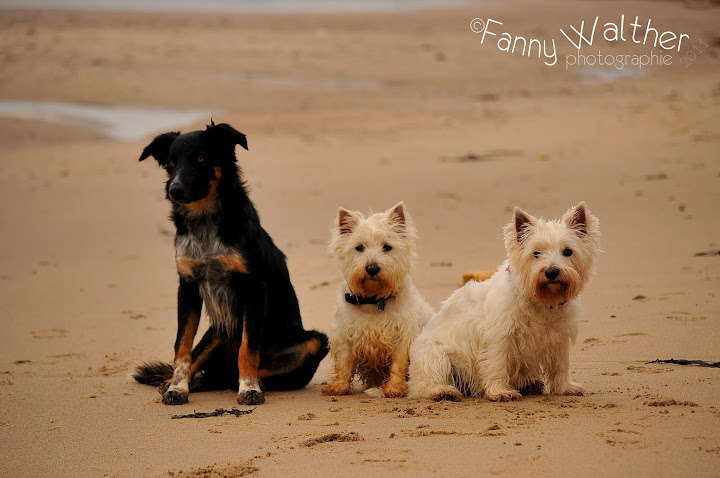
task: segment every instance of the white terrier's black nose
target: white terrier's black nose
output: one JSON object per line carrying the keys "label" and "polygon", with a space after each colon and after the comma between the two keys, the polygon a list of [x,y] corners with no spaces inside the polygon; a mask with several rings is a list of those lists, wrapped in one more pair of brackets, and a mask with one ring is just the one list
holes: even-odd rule
{"label": "white terrier's black nose", "polygon": [[377,264],[373,263],[368,265],[367,265],[365,269],[367,274],[371,277],[375,277],[379,273],[381,269],[380,268]]}
{"label": "white terrier's black nose", "polygon": [[554,280],[559,276],[560,272],[557,268],[553,267],[546,268],[545,275],[548,280]]}

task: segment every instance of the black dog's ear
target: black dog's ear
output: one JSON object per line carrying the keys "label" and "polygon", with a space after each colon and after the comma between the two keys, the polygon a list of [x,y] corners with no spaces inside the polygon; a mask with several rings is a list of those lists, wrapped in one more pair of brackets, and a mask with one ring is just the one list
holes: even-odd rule
{"label": "black dog's ear", "polygon": [[238,131],[228,124],[224,123],[216,124],[211,119],[211,125],[206,126],[206,132],[212,135],[217,140],[226,144],[239,145],[248,151],[248,146],[246,136],[242,133]]}
{"label": "black dog's ear", "polygon": [[145,147],[138,161],[142,161],[152,155],[162,167],[167,164],[168,160],[169,149],[174,141],[180,134],[179,132],[168,132],[155,137],[151,143]]}

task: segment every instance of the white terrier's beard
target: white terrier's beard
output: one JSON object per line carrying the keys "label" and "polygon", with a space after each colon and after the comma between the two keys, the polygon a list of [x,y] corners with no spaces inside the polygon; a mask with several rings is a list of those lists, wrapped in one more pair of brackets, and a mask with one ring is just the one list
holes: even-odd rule
{"label": "white terrier's beard", "polygon": [[381,273],[374,277],[371,277],[362,271],[349,278],[348,284],[353,294],[366,297],[387,298],[397,293],[398,283],[390,278],[386,273]]}
{"label": "white terrier's beard", "polygon": [[581,292],[584,280],[577,272],[571,269],[561,269],[560,274],[555,280],[549,280],[545,275],[545,269],[540,270],[534,274],[529,274],[523,277],[523,272],[527,272],[520,269],[514,272],[521,274],[521,281],[523,290],[531,300],[544,304],[549,307],[554,307],[569,301],[578,296]]}
{"label": "white terrier's beard", "polygon": [[537,282],[534,300],[542,303],[548,306],[555,306],[564,303],[573,298],[572,294],[570,293],[572,289],[568,283],[556,280],[554,281],[549,281],[541,279]]}

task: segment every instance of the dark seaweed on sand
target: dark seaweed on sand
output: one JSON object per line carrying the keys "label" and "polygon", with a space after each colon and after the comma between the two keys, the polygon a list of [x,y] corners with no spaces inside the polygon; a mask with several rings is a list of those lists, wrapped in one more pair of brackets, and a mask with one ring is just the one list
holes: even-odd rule
{"label": "dark seaweed on sand", "polygon": [[711,367],[720,368],[720,362],[708,362],[700,360],[692,360],[676,359],[673,358],[664,360],[658,359],[647,363],[649,364],[656,363],[672,364],[683,365],[690,365],[706,367]]}
{"label": "dark seaweed on sand", "polygon": [[219,416],[226,414],[229,414],[237,416],[244,415],[252,413],[254,409],[244,410],[239,410],[235,408],[228,410],[222,408],[218,408],[213,412],[195,412],[191,414],[181,415],[172,415],[171,418],[173,419],[190,418],[203,418]]}

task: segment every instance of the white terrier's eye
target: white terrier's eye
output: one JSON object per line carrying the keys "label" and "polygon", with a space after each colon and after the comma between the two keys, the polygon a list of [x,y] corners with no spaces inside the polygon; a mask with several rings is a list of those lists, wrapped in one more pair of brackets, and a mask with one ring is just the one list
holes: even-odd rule
{"label": "white terrier's eye", "polygon": [[357,246],[356,246],[355,250],[359,252],[363,252],[365,247],[361,244]]}
{"label": "white terrier's eye", "polygon": [[565,248],[562,253],[563,255],[563,256],[567,257],[572,256],[573,252],[571,249],[567,248]]}
{"label": "white terrier's eye", "polygon": [[541,255],[541,252],[539,251],[534,251],[533,254],[534,257],[537,258]]}
{"label": "white terrier's eye", "polygon": [[392,246],[385,244],[383,247],[383,251],[386,252],[388,252],[392,250],[393,249]]}

